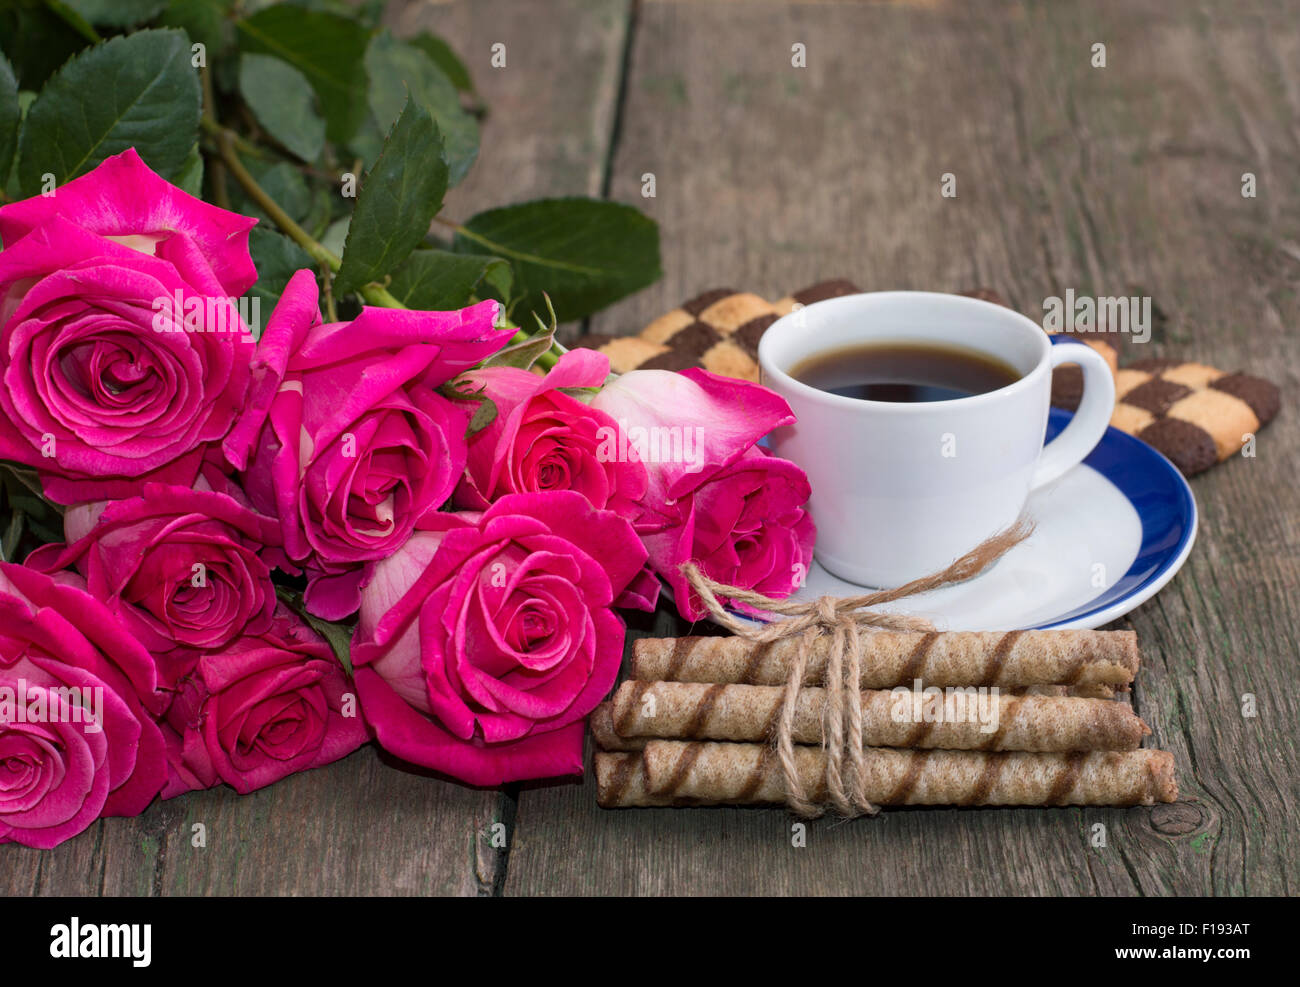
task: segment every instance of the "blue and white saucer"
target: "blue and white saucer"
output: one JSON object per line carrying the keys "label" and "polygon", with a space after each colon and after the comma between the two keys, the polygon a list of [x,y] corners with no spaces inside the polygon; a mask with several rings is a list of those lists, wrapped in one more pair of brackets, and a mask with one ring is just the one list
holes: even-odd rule
{"label": "blue and white saucer", "polygon": [[[977,578],[880,607],[929,619],[941,630],[1058,628],[1092,629],[1121,617],[1151,597],[1173,578],[1192,550],[1197,523],[1197,510],[1190,488],[1181,474],[1165,457],[1145,443],[1112,427],[1082,464],[1030,496],[1025,512],[1036,524],[1034,533]],[[830,574],[815,561],[796,599],[856,595],[868,590]],[[1052,408],[1046,439],[1051,440],[1070,420],[1070,413]]]}

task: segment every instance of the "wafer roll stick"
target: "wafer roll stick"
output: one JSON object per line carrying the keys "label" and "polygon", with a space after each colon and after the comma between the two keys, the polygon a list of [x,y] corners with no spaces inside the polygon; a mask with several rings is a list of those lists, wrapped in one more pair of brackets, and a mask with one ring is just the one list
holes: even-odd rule
{"label": "wafer roll stick", "polygon": [[607,701],[600,704],[591,713],[589,723],[594,740],[599,748],[608,752],[619,752],[638,751],[644,748],[646,741],[644,737],[622,737],[614,730],[613,704]]}
{"label": "wafer roll stick", "polygon": [[1063,696],[1082,698],[1112,700],[1117,699],[1117,691],[1122,695],[1127,695],[1127,686],[1120,686],[1103,683],[1090,683],[1088,684],[1068,686],[1064,685],[1035,685],[1004,688],[1003,693],[1018,695]]}
{"label": "wafer roll stick", "polygon": [[[1172,754],[1162,751],[1051,753],[944,751],[907,751],[871,747],[865,751],[864,793],[876,805],[1109,805],[1124,806],[1174,801],[1177,797]],[[777,804],[786,801],[779,755],[767,744],[716,743],[652,740],[641,754],[603,755],[641,760],[641,775],[630,769],[617,778],[612,771],[598,778],[598,801],[605,808],[670,804]],[[801,746],[793,749],[798,774],[813,802],[826,800],[826,756],[822,748]]]}
{"label": "wafer roll stick", "polygon": [[[874,690],[860,692],[863,744],[878,747],[1059,752],[1085,750],[1136,750],[1149,730],[1127,705],[1101,700],[1063,697],[980,695],[973,689],[948,695]],[[783,687],[661,682],[627,681],[617,691],[612,702],[612,729],[619,738],[647,737],[698,740],[764,741],[774,736],[784,694]],[[799,689],[790,739],[799,744],[822,744],[827,695],[823,688]]]}
{"label": "wafer roll stick", "polygon": [[[1139,662],[1136,635],[1130,631],[1011,631],[1007,632],[877,632],[864,634],[860,688],[885,688],[912,684],[916,678],[934,686],[1024,686],[1042,684],[1086,685],[1096,683],[1126,685],[1132,681]],[[790,663],[799,646],[798,639],[785,639],[759,645],[740,637],[687,637],[675,639],[639,639],[634,643],[633,677],[648,680],[778,685],[786,680]],[[813,644],[805,684],[822,685],[831,638],[823,636]]]}
{"label": "wafer roll stick", "polygon": [[597,804],[606,808],[616,808],[626,806],[661,806],[674,804],[672,799],[658,799],[648,793],[645,787],[644,763],[640,753],[615,753],[597,752],[594,756],[594,768],[597,784]]}

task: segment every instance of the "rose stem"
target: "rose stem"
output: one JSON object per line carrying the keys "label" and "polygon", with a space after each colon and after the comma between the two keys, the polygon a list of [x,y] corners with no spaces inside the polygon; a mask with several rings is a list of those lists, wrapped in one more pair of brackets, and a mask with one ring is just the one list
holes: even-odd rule
{"label": "rose stem", "polygon": [[[242,139],[234,132],[220,125],[206,108],[201,122],[205,130],[214,137],[221,160],[236,180],[281,230],[299,245],[317,262],[336,274],[341,264],[341,259],[304,230],[265,192],[239,159],[236,149]],[[405,309],[405,305],[380,285],[371,283],[359,287],[358,292],[367,303],[382,307]],[[553,367],[564,351],[557,344],[539,357],[537,363],[547,369]],[[533,336],[520,328],[511,339],[512,344],[525,342]],[[435,221],[451,226],[458,231],[464,228],[435,216]]]}
{"label": "rose stem", "polygon": [[332,289],[332,283],[333,273],[327,264],[321,267],[321,275],[325,308],[325,317],[327,322],[334,323],[339,321]]}
{"label": "rose stem", "polygon": [[[232,209],[226,184],[226,168],[221,160],[213,161],[212,174],[213,198],[219,207],[228,210]],[[215,119],[215,97],[210,70],[205,66],[200,72],[202,91],[202,120]]]}
{"label": "rose stem", "polygon": [[[341,259],[300,227],[259,185],[240,160],[235,150],[236,134],[220,125],[209,115],[202,118],[203,127],[214,137],[221,159],[235,179],[280,229],[306,251],[312,259],[337,273],[341,264]],[[359,287],[358,292],[367,303],[377,306],[402,309],[407,307],[380,285],[371,283]]]}

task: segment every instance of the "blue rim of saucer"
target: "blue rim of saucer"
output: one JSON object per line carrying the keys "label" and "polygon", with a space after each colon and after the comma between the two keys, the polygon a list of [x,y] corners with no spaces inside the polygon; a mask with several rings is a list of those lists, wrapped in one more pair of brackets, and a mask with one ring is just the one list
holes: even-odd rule
{"label": "blue rim of saucer", "polygon": [[[1116,620],[1151,598],[1171,580],[1185,561],[1194,543],[1199,516],[1190,485],[1174,464],[1152,446],[1110,425],[1092,452],[1082,461],[1112,484],[1132,504],[1141,524],[1141,541],[1135,559],[1121,578],[1094,598],[1072,610],[1026,629],[1095,626]],[[1044,442],[1051,441],[1073,419],[1073,412],[1051,407]],[[1053,345],[1085,345],[1081,339],[1059,335],[1051,337]],[[766,436],[759,444],[768,445]]]}
{"label": "blue rim of saucer", "polygon": [[[1077,623],[1108,610],[1117,610],[1111,620],[1132,608],[1122,605],[1138,594],[1143,602],[1161,588],[1182,564],[1195,538],[1198,511],[1190,488],[1180,471],[1163,455],[1145,442],[1110,426],[1099,443],[1083,462],[1103,476],[1131,502],[1139,517],[1143,536],[1135,559],[1123,576],[1099,595],[1081,606],[1032,629],[1045,629]],[[1053,408],[1050,413],[1045,443],[1055,437],[1074,417],[1071,412]]]}

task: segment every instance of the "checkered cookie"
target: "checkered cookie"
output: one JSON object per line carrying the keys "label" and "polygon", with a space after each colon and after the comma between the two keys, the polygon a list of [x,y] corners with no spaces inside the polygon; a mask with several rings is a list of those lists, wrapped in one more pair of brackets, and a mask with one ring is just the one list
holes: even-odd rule
{"label": "checkered cookie", "polygon": [[[1280,401],[1277,388],[1265,380],[1197,364],[1166,360],[1144,360],[1118,371],[1120,334],[1103,332],[1069,333],[1102,355],[1116,377],[1117,402],[1111,424],[1157,447],[1188,476],[1201,471],[1240,450],[1246,434],[1254,432],[1277,414]],[[639,369],[677,370],[698,366],[722,375],[758,381],[757,345],[766,328],[797,305],[859,292],[853,283],[840,279],[821,282],[772,303],[756,295],[724,288],[705,292],[651,322],[639,335],[626,337],[589,335],[580,342],[607,354],[615,373]],[[1077,410],[1083,391],[1082,372],[1078,366],[1064,365],[1053,370],[1051,404],[1069,411]],[[961,294],[1006,306],[1007,302],[995,291],[979,287]]]}
{"label": "checkered cookie", "polygon": [[1116,377],[1116,405],[1110,424],[1147,442],[1165,455],[1186,475],[1196,474],[1240,451],[1247,438],[1274,418],[1280,409],[1280,393],[1273,383],[1241,373],[1228,373],[1206,365],[1163,359],[1145,359],[1120,370]]}
{"label": "checkered cookie", "polygon": [[[1206,365],[1148,358],[1117,370],[1119,334],[1100,332],[1068,334],[1097,350],[1106,359],[1116,379],[1116,404],[1110,424],[1147,442],[1171,460],[1185,475],[1192,476],[1236,453],[1251,435],[1277,415],[1281,398],[1275,385],[1259,378],[1239,373],[1228,373]],[[1077,410],[1083,394],[1082,370],[1067,364],[1053,370],[1051,405],[1072,411]],[[1000,295],[986,288],[962,293],[1005,305]]]}
{"label": "checkered cookie", "polygon": [[[807,305],[830,298],[859,293],[860,289],[850,281],[831,278],[770,303],[756,295],[723,288],[706,291],[653,321],[636,336],[587,335],[580,342],[609,356],[612,371],[622,373],[637,369],[677,370],[701,366],[717,374],[758,381],[757,346],[762,334],[776,319],[793,311],[796,305]],[[1053,371],[1052,405],[1076,411],[1082,394],[1082,373],[1077,366],[1066,365]],[[1115,372],[1118,356],[1113,335],[1102,333],[1071,334],[1099,352]],[[998,292],[979,287],[961,294],[1010,307]]]}
{"label": "checkered cookie", "polygon": [[[1052,406],[1072,411],[1077,411],[1083,395],[1083,368],[1073,364],[1065,364],[1053,369],[1050,402]],[[1106,361],[1114,377],[1118,372],[1118,341],[1113,334],[1101,332],[1077,332],[1073,333],[1053,333],[1048,335],[1063,336],[1081,341],[1100,354]]]}
{"label": "checkered cookie", "polygon": [[706,291],[653,321],[636,336],[619,337],[593,334],[582,338],[581,344],[606,353],[616,374],[638,369],[679,370],[699,366],[717,374],[753,381],[758,381],[757,346],[764,331],[781,316],[793,310],[796,304],[808,305],[820,300],[855,293],[860,290],[846,280],[823,281],[772,303],[756,295],[725,288]]}

